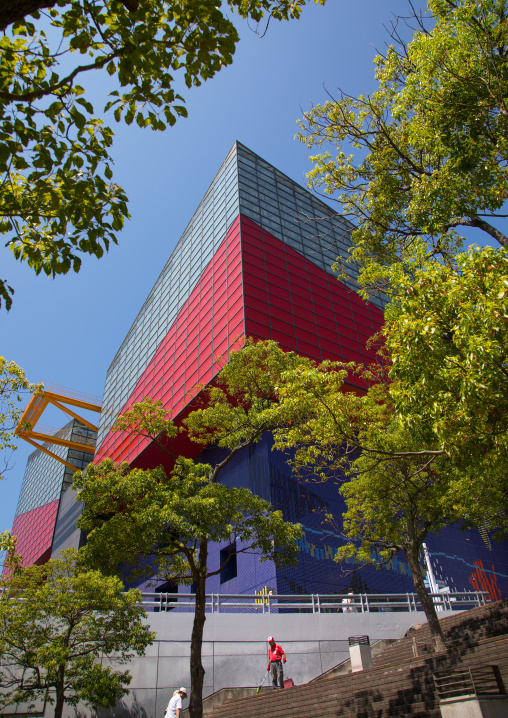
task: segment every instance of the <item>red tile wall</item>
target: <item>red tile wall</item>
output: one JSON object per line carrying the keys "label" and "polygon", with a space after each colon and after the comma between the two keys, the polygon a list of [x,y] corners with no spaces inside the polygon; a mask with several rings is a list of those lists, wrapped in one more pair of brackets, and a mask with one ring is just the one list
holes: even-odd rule
{"label": "red tile wall", "polygon": [[15,517],[12,528],[11,534],[18,537],[16,548],[16,553],[23,557],[23,566],[35,564],[51,547],[58,509],[59,501],[57,500]]}
{"label": "red tile wall", "polygon": [[[245,335],[278,341],[283,349],[295,351],[319,361],[326,359],[367,362],[375,355],[365,347],[367,339],[380,328],[383,318],[381,311],[363,301],[358,295],[290,247],[260,228],[251,220],[242,216],[236,220],[161,344],[122,411],[148,396],[161,400],[169,416],[175,417],[187,407],[195,394],[196,384],[208,384],[220,370],[219,358],[227,359],[230,353],[243,345]],[[110,431],[96,454],[96,463],[107,456],[116,461],[133,462],[148,445],[149,441]]]}
{"label": "red tile wall", "polygon": [[345,361],[368,362],[374,358],[374,352],[365,348],[368,338],[382,327],[383,313],[372,305],[365,302],[353,291],[290,247],[260,228],[250,219],[241,217],[245,305],[246,334],[264,339],[269,338],[277,341],[284,349],[295,351],[319,361],[326,359]]}
{"label": "red tile wall", "polygon": [[[122,411],[126,411],[132,404],[148,397],[161,400],[169,416],[176,417],[189,402],[197,384],[208,384],[221,369],[221,359],[226,362],[230,352],[243,345],[245,334],[242,283],[242,263],[240,243],[240,220],[237,218],[166,335]],[[108,456],[116,462],[125,461],[132,462],[148,444],[147,440],[130,437],[119,432],[109,432],[94,458],[95,463]]]}

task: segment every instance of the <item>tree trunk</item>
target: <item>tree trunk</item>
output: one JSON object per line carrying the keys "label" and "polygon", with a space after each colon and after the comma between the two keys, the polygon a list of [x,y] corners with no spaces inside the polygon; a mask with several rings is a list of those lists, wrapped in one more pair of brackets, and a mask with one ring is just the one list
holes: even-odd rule
{"label": "tree trunk", "polygon": [[[33,15],[35,12],[56,6],[57,0],[4,0],[0,4],[0,31],[4,31],[7,27],[17,21],[23,20],[25,17]],[[120,0],[130,12],[136,11],[139,5],[139,0]]]}
{"label": "tree trunk", "polygon": [[62,669],[60,667],[59,672],[59,677],[55,687],[56,691],[56,698],[54,714],[54,718],[62,718],[63,710],[65,701],[64,686],[64,674]]}
{"label": "tree trunk", "polygon": [[202,718],[203,713],[202,694],[205,671],[202,665],[202,646],[204,625],[206,618],[205,611],[206,593],[207,539],[202,539],[200,543],[199,562],[199,578],[196,582],[195,609],[191,642],[190,665],[191,687],[190,693],[189,714],[190,718]]}
{"label": "tree trunk", "polygon": [[506,248],[508,245],[508,239],[501,231],[494,227],[489,223],[477,216],[473,216],[470,222],[471,226],[479,228],[494,238],[500,244]]}
{"label": "tree trunk", "polygon": [[7,26],[28,16],[40,10],[52,7],[56,4],[56,0],[16,0],[16,2],[8,0],[1,3],[0,10],[0,30],[5,30]]}
{"label": "tree trunk", "polygon": [[435,645],[436,651],[442,651],[446,648],[442,629],[437,616],[435,605],[425,586],[419,562],[420,545],[413,546],[405,546],[404,549],[411,572],[416,592],[424,610]]}

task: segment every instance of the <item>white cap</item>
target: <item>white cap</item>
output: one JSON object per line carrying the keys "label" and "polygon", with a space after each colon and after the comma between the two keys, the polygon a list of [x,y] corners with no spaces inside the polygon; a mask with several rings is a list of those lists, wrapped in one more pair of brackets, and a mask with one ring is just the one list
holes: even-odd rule
{"label": "white cap", "polygon": [[267,639],[267,642],[272,643],[270,642],[274,641],[274,638],[271,636],[270,635]]}
{"label": "white cap", "polygon": [[186,694],[187,696],[187,689],[185,687],[181,687],[178,692],[182,692]]}

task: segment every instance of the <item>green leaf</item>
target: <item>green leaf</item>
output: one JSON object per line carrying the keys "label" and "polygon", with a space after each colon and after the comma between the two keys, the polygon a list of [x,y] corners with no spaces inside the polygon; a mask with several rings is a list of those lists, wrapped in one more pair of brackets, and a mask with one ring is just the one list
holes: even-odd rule
{"label": "green leaf", "polygon": [[[186,116],[182,97],[175,95],[176,72],[181,72],[188,86],[198,85],[231,63],[238,34],[228,15],[239,6],[244,16],[258,19],[273,14],[282,19],[297,17],[305,0],[257,0],[246,4],[231,0],[222,8],[213,0],[196,3],[185,1],[181,7],[156,0],[130,14],[120,2],[99,6],[75,3],[58,3],[46,9],[52,29],[47,33],[39,14],[10,23],[8,11],[4,17],[6,28],[0,40],[0,86],[3,91],[0,126],[0,169],[1,173],[0,227],[15,258],[28,263],[35,273],[55,277],[81,265],[75,252],[101,256],[116,239],[111,230],[119,231],[128,212],[124,191],[103,181],[111,178],[112,129],[95,117],[90,95],[79,80],[100,73],[107,78],[117,74],[117,80],[109,80],[107,110],[112,109],[114,119],[162,131],[179,116]],[[13,297],[3,286],[3,305],[9,308]]]}
{"label": "green leaf", "polygon": [[[83,702],[92,708],[111,707],[127,692],[126,687],[131,680],[128,672],[118,670],[112,665],[104,666],[94,660],[97,653],[124,663],[136,655],[142,655],[155,636],[141,621],[147,615],[139,604],[140,592],[131,590],[126,593],[119,578],[102,575],[85,567],[79,554],[73,549],[66,549],[61,560],[51,560],[42,567],[34,565],[24,569],[19,566],[4,534],[2,545],[8,549],[12,574],[2,580],[2,596],[0,600],[0,649],[4,652],[10,644],[9,658],[15,678],[1,691],[0,704],[4,708],[47,698],[48,689],[61,690],[65,705]],[[38,681],[26,681],[26,676],[36,672]]]}

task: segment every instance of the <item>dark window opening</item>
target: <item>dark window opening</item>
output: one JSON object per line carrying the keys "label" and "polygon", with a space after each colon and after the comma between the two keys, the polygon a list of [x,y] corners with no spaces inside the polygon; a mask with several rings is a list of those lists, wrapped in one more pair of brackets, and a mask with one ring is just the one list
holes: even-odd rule
{"label": "dark window opening", "polygon": [[154,591],[157,594],[171,594],[161,597],[160,607],[154,607],[154,612],[165,611],[169,611],[174,608],[173,604],[177,602],[178,586],[173,581],[168,581],[156,587]]}
{"label": "dark window opening", "polygon": [[221,566],[229,557],[229,559],[220,572],[220,583],[222,584],[236,577],[237,575],[237,564],[236,543],[235,543],[220,551],[220,562]]}

